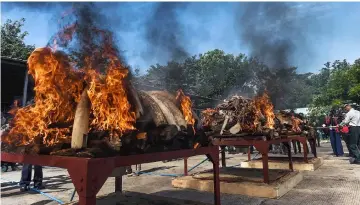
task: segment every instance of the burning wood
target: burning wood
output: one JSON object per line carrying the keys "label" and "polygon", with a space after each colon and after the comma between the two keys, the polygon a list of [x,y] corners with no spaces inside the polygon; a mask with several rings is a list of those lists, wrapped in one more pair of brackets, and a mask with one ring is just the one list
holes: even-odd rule
{"label": "burning wood", "polygon": [[214,109],[208,109],[202,112],[203,116],[202,123],[203,121],[203,126],[208,128],[216,133],[230,135],[228,134],[249,133],[262,133],[267,132],[271,129],[274,129],[274,120],[273,107],[271,103],[268,98],[266,93],[262,96],[258,97],[254,99],[250,99],[239,96],[233,96],[229,99],[225,100]]}
{"label": "burning wood", "polygon": [[304,122],[299,118],[297,117],[293,114],[289,112],[283,111],[281,111],[275,114],[275,116],[277,121],[277,125],[276,125],[279,130],[287,130],[291,131],[295,133],[301,133],[302,130],[300,126]]}
{"label": "burning wood", "polygon": [[258,96],[253,99],[250,99],[239,96],[233,96],[229,99],[225,100],[214,109],[207,109],[202,112],[203,116],[202,121],[203,126],[214,135],[220,135],[229,136],[233,135],[240,136],[245,136],[249,135],[258,136],[266,136],[269,138],[276,138],[282,135],[289,135],[300,134],[302,131],[300,127],[303,123],[299,118],[289,115],[285,115],[283,111],[278,114],[274,114],[273,110],[273,106],[266,92],[262,96]]}

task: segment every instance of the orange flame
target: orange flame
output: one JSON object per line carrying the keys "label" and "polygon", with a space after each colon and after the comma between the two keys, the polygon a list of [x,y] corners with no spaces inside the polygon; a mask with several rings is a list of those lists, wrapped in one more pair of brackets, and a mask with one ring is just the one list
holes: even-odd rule
{"label": "orange flame", "polygon": [[190,97],[186,96],[180,88],[177,92],[176,100],[180,100],[180,104],[182,112],[185,118],[186,123],[192,126],[194,130],[194,134],[195,132],[194,126],[195,124],[195,120],[193,116],[192,109],[192,103]]}
{"label": "orange flame", "polygon": [[203,117],[202,118],[202,125],[204,126],[208,126],[212,123],[213,119],[211,116],[216,113],[218,112],[214,109],[208,108],[206,109],[201,112]]}
{"label": "orange flame", "polygon": [[91,80],[90,85],[88,92],[89,98],[92,104],[92,111],[94,118],[90,124],[99,130],[110,130],[111,137],[115,136],[119,137],[125,131],[129,130],[133,130],[136,128],[133,126],[136,118],[135,113],[130,111],[131,107],[129,102],[127,98],[127,94],[125,90],[124,82],[124,78],[126,77],[128,70],[124,69],[118,69],[113,67],[108,69],[107,76],[101,76],[93,70],[89,70],[88,74],[91,76]]}
{"label": "orange flame", "polygon": [[[35,104],[20,108],[15,107],[10,113],[15,114],[13,121],[13,127],[8,134],[12,138],[11,141],[24,145],[31,143],[38,139],[42,136],[44,144],[50,145],[57,142],[69,140],[67,136],[70,134],[69,128],[49,128],[48,126],[54,123],[70,123],[74,118],[74,110],[75,106],[78,101],[83,85],[79,74],[74,72],[71,68],[65,56],[61,52],[53,53],[50,48],[45,48],[41,49],[36,49],[30,56],[28,60],[29,73],[32,75],[35,81]],[[6,137],[4,139],[9,142],[10,138]]]}
{"label": "orange flame", "polygon": [[297,132],[301,132],[300,124],[304,122],[300,119],[298,118],[297,118],[294,116],[291,117],[292,123],[292,131]]}
{"label": "orange flame", "polygon": [[[266,119],[266,125],[265,125],[267,128],[274,129],[275,121],[274,122],[275,116],[275,115],[273,111],[273,106],[267,93],[265,92],[263,95],[255,98],[255,102],[256,110],[257,114],[258,114],[262,113]],[[255,123],[255,126],[257,125],[256,123],[259,123],[258,118]]]}
{"label": "orange flame", "polygon": [[[53,52],[49,47],[37,49],[31,54],[28,60],[29,73],[32,75],[35,81],[35,94],[34,105],[30,105],[22,108],[15,107],[11,112],[15,115],[12,122],[12,127],[10,131],[2,136],[2,141],[10,143],[14,143],[18,145],[24,145],[36,142],[42,138],[44,145],[51,145],[60,142],[70,142],[71,135],[69,126],[73,124],[76,106],[80,99],[81,94],[87,84],[88,88],[88,94],[91,104],[91,119],[90,130],[110,130],[110,137],[120,137],[124,132],[135,129],[134,125],[136,120],[135,114],[132,110],[127,94],[126,80],[129,70],[121,63],[116,54],[116,50],[110,37],[107,32],[96,29],[94,31],[103,36],[101,52],[94,51],[95,55],[99,55],[107,60],[105,65],[106,75],[101,75],[95,71],[98,65],[92,64],[90,60],[93,56],[88,57],[88,61],[85,60],[85,65],[77,70],[72,67],[70,61],[63,52]],[[76,28],[76,24],[73,24],[57,35],[58,40],[63,44],[72,40],[72,36]],[[59,128],[58,124],[66,124],[65,128]]]}

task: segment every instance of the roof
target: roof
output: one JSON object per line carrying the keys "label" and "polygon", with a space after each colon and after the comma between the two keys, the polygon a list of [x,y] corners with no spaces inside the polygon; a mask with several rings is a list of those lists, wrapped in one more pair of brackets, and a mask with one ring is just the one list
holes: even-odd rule
{"label": "roof", "polygon": [[4,63],[2,62],[15,65],[19,66],[23,66],[26,67],[27,65],[27,61],[22,59],[15,58],[3,56],[1,56],[1,63]]}

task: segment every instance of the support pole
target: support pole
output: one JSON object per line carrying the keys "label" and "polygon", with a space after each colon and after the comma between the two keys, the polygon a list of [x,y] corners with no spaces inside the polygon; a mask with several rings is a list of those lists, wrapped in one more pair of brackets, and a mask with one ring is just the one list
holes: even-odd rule
{"label": "support pole", "polygon": [[226,155],[225,151],[225,147],[227,146],[220,146],[221,150],[221,155],[222,167],[226,167],[226,158],[225,153]]}
{"label": "support pole", "polygon": [[207,154],[207,156],[213,164],[213,172],[214,190],[214,203],[215,205],[219,205],[221,204],[220,195],[220,181],[219,158],[219,146],[214,146],[214,149],[211,154]]}
{"label": "support pole", "polygon": [[122,191],[122,176],[119,176],[115,177],[115,192],[121,193]]}
{"label": "support pole", "polygon": [[294,171],[293,166],[292,156],[291,147],[291,143],[289,142],[285,142],[287,143],[283,143],[286,145],[288,152],[289,165],[289,169],[292,171]]}
{"label": "support pole", "polygon": [[188,176],[188,167],[187,164],[188,166],[187,159],[189,158],[184,158],[184,176]]}
{"label": "support pole", "polygon": [[306,163],[308,163],[308,157],[307,159],[308,152],[307,139],[304,137],[301,141],[302,145],[303,143],[303,147],[304,153],[303,151],[304,157],[305,164]]}
{"label": "support pole", "polygon": [[28,83],[28,79],[29,77],[27,69],[26,68],[25,77],[23,91],[23,92],[22,106],[25,106],[26,105],[27,97]]}

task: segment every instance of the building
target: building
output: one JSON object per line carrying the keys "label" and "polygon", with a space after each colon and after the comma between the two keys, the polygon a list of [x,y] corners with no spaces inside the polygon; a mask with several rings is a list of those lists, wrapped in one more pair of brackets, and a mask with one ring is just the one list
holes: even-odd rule
{"label": "building", "polygon": [[34,94],[33,88],[34,86],[34,82],[32,78],[28,73],[27,64],[25,60],[11,58],[2,56],[1,59],[1,112],[6,112],[10,109],[13,104],[15,100],[19,100],[22,105],[26,103],[29,99],[33,98]]}

